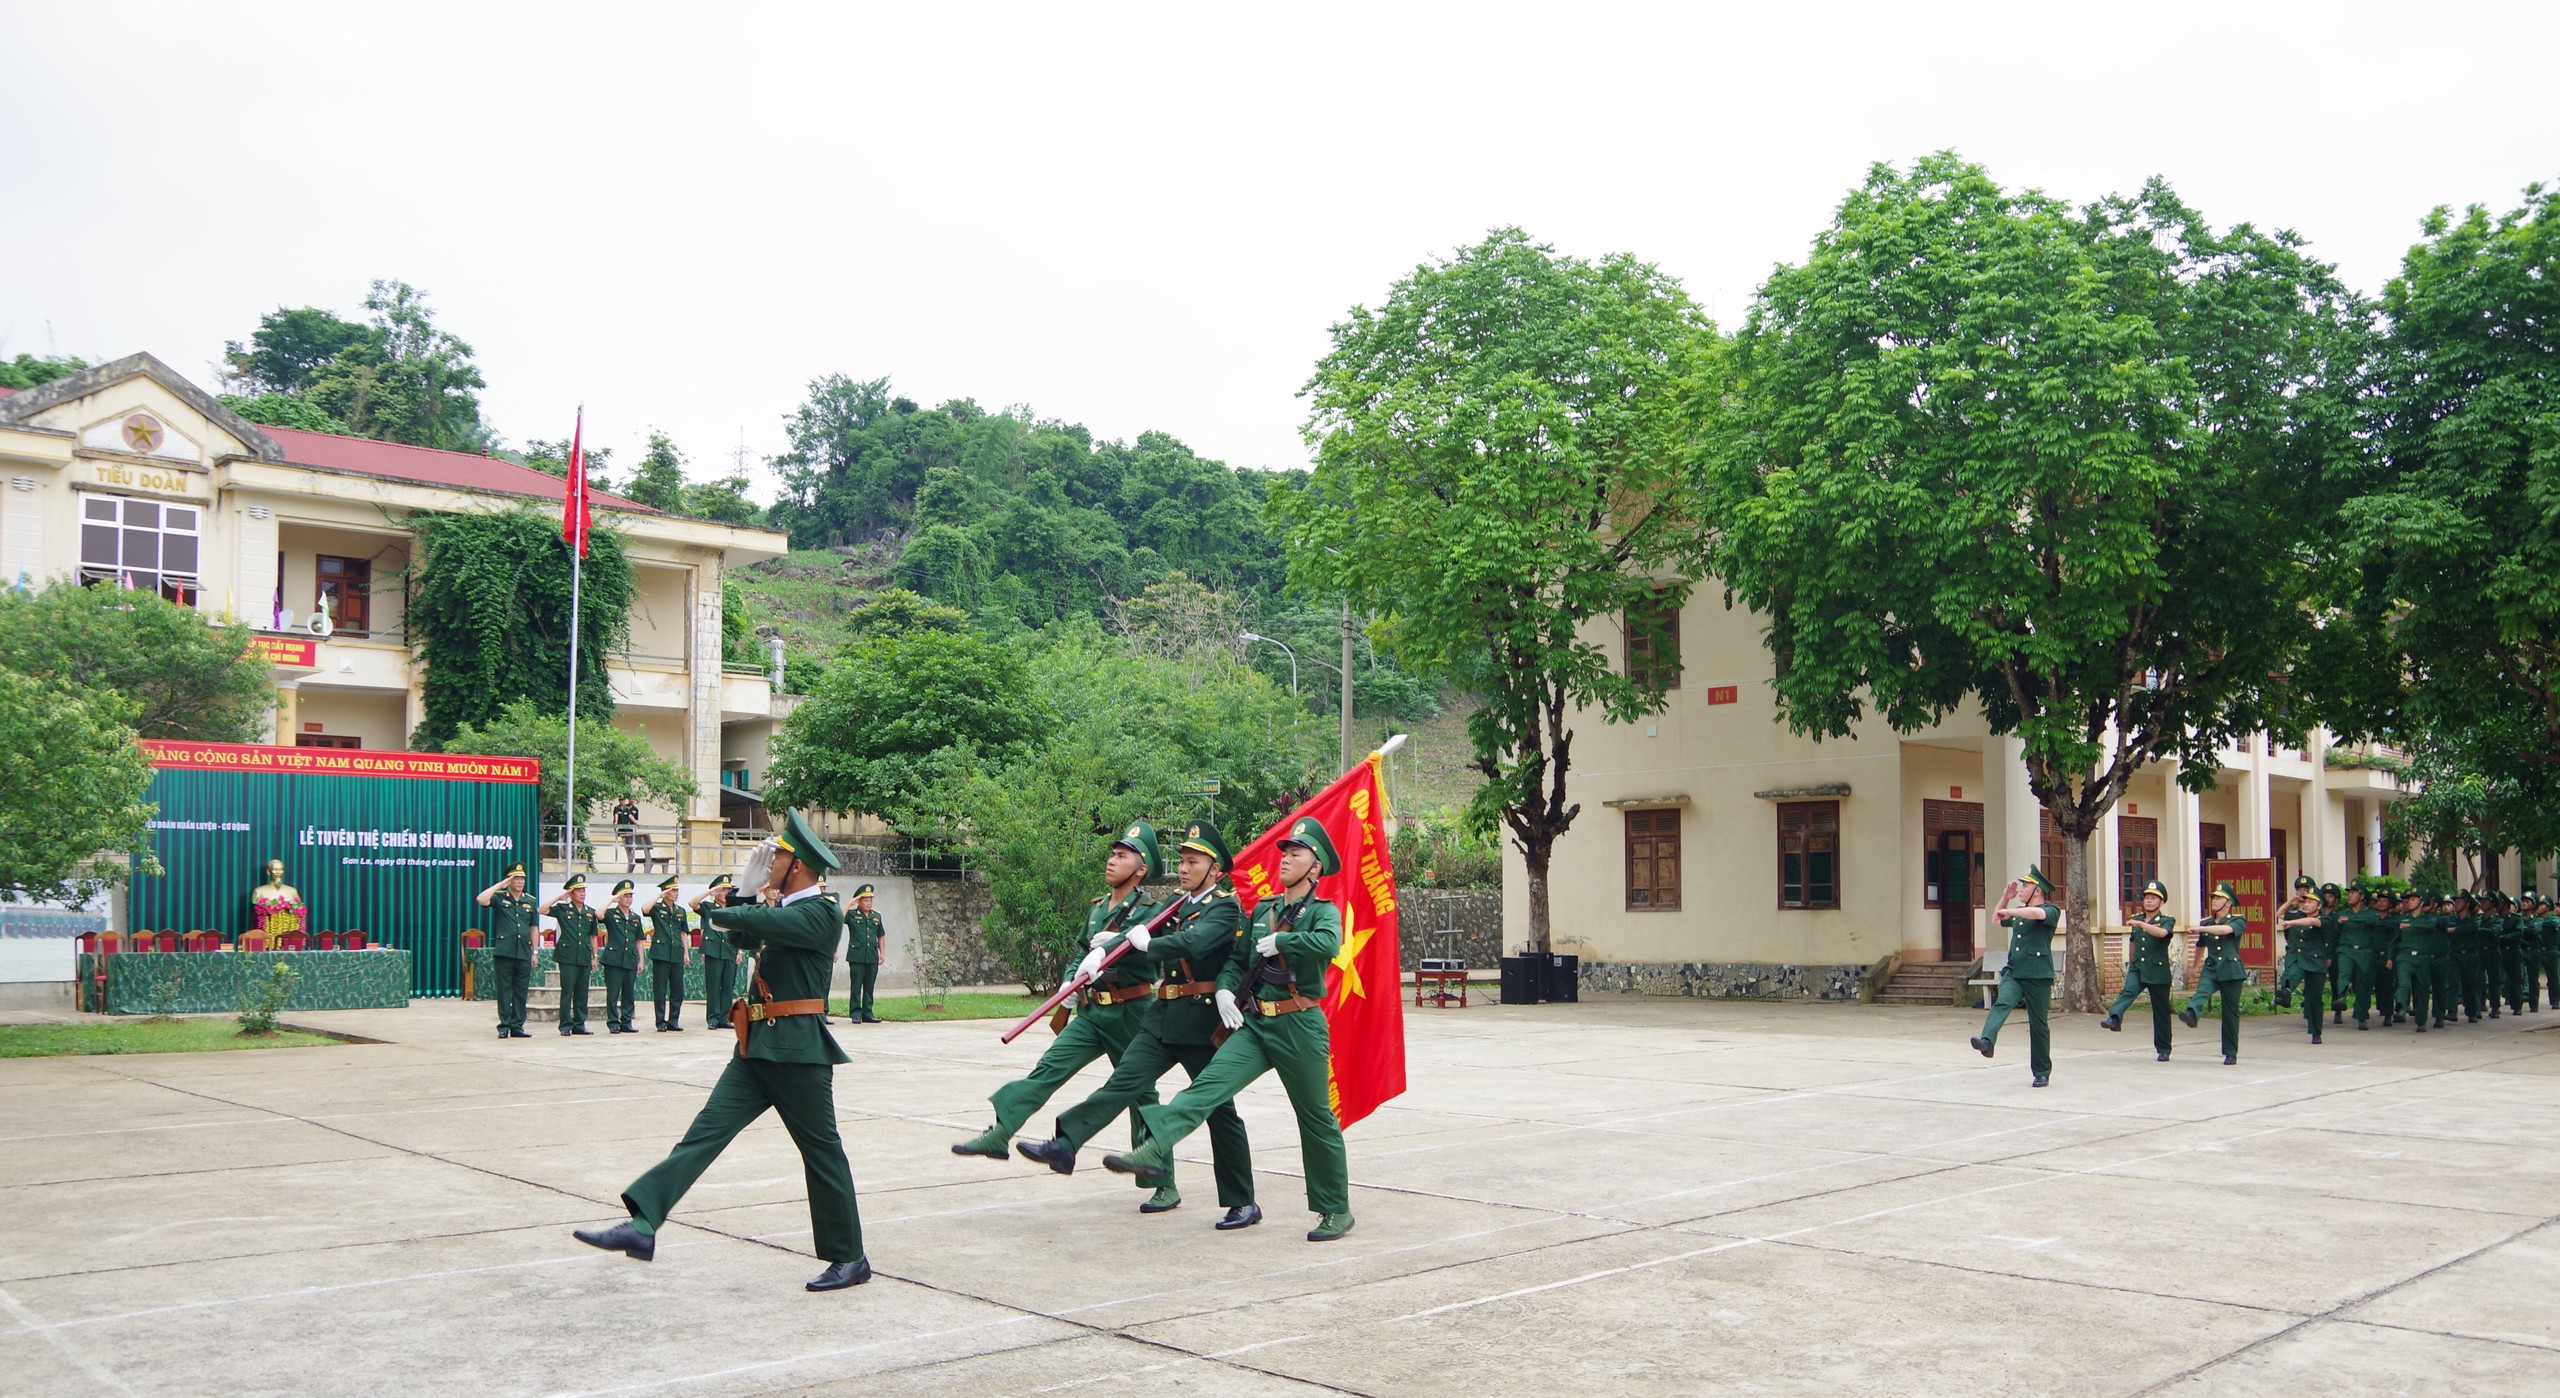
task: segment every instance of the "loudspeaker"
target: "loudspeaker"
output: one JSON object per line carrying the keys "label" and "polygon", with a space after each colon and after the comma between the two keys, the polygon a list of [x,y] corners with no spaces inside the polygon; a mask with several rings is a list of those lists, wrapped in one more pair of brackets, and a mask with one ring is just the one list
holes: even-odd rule
{"label": "loudspeaker", "polygon": [[1543,958],[1523,955],[1499,958],[1500,976],[1500,1004],[1538,1004],[1544,978],[1542,962]]}
{"label": "loudspeaker", "polygon": [[1578,1003],[1578,956],[1550,954],[1535,960],[1542,961],[1543,983],[1541,990],[1542,998],[1549,1002]]}

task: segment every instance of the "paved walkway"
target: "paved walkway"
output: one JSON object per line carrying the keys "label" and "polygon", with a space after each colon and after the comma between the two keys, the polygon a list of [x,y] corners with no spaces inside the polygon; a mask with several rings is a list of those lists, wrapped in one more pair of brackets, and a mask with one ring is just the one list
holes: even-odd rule
{"label": "paved walkway", "polygon": [[2560,1013],[2429,1034],[2342,1029],[2314,1049],[2291,1020],[2251,1020],[2240,1066],[2223,1068],[2204,1028],[2158,1065],[2143,1034],[2065,1025],[2052,1088],[2028,1088],[2022,1023],[1991,1064],[1964,1048],[1976,1019],[1951,1011],[1620,1000],[1409,1013],[1413,1090],[1349,1134],[1359,1229],[1338,1244],[1309,1246],[1285,1101],[1267,1079],[1246,1097],[1268,1223],[1219,1235],[1206,1163],[1187,1166],[1192,1202],[1153,1219],[1091,1149],[1076,1176],[949,1155],[947,1143],[985,1124],[984,1093],[1030,1062],[1043,1032],[1002,1049],[991,1024],[838,1027],[856,1056],[837,1084],[878,1280],[853,1292],[813,1297],[800,1170],[778,1125],[754,1127],[695,1192],[648,1267],[576,1245],[566,1230],[615,1217],[618,1189],[676,1139],[728,1049],[714,1033],[496,1041],[484,1007],[443,1004],[297,1018],[388,1043],[290,1051],[0,1062],[0,1390],[30,1393],[1298,1394],[1803,1393],[2552,1393],[2560,1371]]}

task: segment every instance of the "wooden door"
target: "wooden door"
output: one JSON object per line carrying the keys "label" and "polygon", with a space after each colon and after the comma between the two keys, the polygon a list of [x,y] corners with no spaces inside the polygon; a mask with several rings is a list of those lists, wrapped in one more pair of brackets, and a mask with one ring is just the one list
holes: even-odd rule
{"label": "wooden door", "polygon": [[1978,836],[1971,830],[1954,828],[1937,830],[1931,862],[1937,886],[1941,923],[1941,959],[1945,961],[1970,961],[1976,953],[1973,915],[1976,903],[1973,888]]}

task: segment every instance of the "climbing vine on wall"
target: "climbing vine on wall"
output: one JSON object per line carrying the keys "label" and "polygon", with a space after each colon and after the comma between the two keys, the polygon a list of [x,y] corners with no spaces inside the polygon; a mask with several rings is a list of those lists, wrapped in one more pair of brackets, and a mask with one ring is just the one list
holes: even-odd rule
{"label": "climbing vine on wall", "polygon": [[[530,700],[541,712],[560,713],[566,705],[573,561],[556,513],[523,508],[474,514],[420,513],[409,520],[421,547],[408,576],[407,626],[424,666],[424,720],[410,738],[413,749],[435,750],[463,724],[485,725],[513,700]],[[634,583],[621,535],[598,522],[583,569],[578,665],[580,718],[604,720],[614,712],[606,665],[609,653],[626,649]]]}

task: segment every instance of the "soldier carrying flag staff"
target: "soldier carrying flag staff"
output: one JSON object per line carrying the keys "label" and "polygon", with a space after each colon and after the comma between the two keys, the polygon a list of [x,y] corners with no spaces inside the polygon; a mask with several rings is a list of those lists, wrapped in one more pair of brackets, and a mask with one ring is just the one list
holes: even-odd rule
{"label": "soldier carrying flag staff", "polygon": [[[1162,1076],[1177,1063],[1197,1082],[1216,1054],[1220,1018],[1214,1001],[1219,979],[1240,947],[1238,935],[1243,919],[1237,898],[1222,882],[1234,862],[1214,822],[1190,821],[1177,848],[1180,907],[1169,929],[1155,933],[1143,950],[1165,979],[1108,1082],[1058,1118],[1053,1139],[1017,1143],[1017,1152],[1060,1173],[1073,1173],[1077,1151],[1123,1110],[1152,1097]],[[1218,1103],[1207,1117],[1220,1203],[1227,1210],[1215,1227],[1224,1232],[1251,1226],[1263,1217],[1255,1198],[1248,1135],[1231,1101]]]}
{"label": "soldier carrying flag staff", "polygon": [[1225,1105],[1265,1071],[1277,1072],[1297,1118],[1308,1206],[1320,1219],[1306,1237],[1312,1242],[1334,1241],[1352,1230],[1346,1150],[1331,1100],[1331,1046],[1323,1004],[1328,966],[1341,953],[1342,917],[1337,905],[1316,895],[1316,879],[1337,873],[1342,861],[1321,822],[1301,815],[1279,841],[1280,892],[1258,904],[1217,982],[1214,1000],[1221,1023],[1230,1033],[1205,1070],[1168,1105],[1140,1107],[1150,1138],[1126,1155],[1105,1156],[1106,1167],[1141,1179],[1170,1181],[1172,1150],[1220,1105]]}
{"label": "soldier carrying flag staff", "polygon": [[850,1060],[825,1029],[825,1013],[840,931],[840,912],[820,886],[822,875],[840,864],[795,810],[767,849],[771,865],[760,874],[762,905],[709,910],[737,945],[756,953],[745,1022],[737,1028],[737,1049],[688,1131],[667,1158],[634,1181],[621,1195],[630,1219],[611,1228],[574,1230],[580,1241],[643,1261],[654,1260],[655,1235],[684,1194],[733,1139],[768,1108],[776,1109],[802,1157],[816,1253],[830,1264],[804,1289],[827,1292],[860,1284],[873,1275],[862,1242],[855,1188],[837,1126],[832,1091],[833,1066]]}
{"label": "soldier carrying flag staff", "polygon": [[[1051,1021],[1058,1034],[1027,1077],[1007,1083],[990,1096],[998,1118],[985,1132],[952,1146],[953,1153],[1002,1160],[1011,1158],[1013,1134],[1065,1083],[1094,1059],[1107,1056],[1116,1072],[1156,991],[1153,974],[1142,967],[1150,940],[1138,925],[1148,917],[1141,885],[1163,871],[1159,838],[1151,823],[1132,820],[1108,848],[1103,873],[1111,892],[1091,903],[1086,932],[1088,950],[1075,975],[1096,973],[1109,949],[1126,935],[1134,955],[1123,955],[1081,993],[1072,1021]],[[1140,1212],[1163,1212],[1179,1205],[1179,1193],[1167,1171]],[[1131,1118],[1133,1144],[1144,1144],[1146,1127],[1134,1113]],[[1157,1100],[1151,1088],[1141,1098],[1149,1106]]]}

